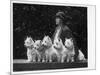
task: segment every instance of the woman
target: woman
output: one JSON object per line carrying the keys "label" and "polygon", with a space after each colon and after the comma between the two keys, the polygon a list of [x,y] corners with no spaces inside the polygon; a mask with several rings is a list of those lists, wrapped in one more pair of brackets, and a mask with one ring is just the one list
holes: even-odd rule
{"label": "woman", "polygon": [[73,35],[73,33],[68,26],[69,22],[72,18],[69,16],[65,15],[65,13],[63,12],[60,12],[56,13],[56,18],[55,19],[57,27],[56,26],[55,32],[53,36],[53,41],[58,38],[61,38],[64,45],[65,39],[66,38],[72,38],[74,43],[75,49],[75,62],[77,60],[78,52],[78,50],[75,39]]}

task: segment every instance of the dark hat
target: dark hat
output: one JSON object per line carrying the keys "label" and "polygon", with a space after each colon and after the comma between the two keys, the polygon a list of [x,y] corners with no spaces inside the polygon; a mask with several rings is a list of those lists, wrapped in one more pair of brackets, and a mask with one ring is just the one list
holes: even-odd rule
{"label": "dark hat", "polygon": [[63,12],[57,12],[56,15],[56,17],[60,17],[58,18],[64,19],[65,17],[65,13]]}
{"label": "dark hat", "polygon": [[71,20],[73,18],[69,15],[67,14],[69,13],[65,14],[64,12],[60,11],[56,13],[56,19],[57,17],[62,19]]}

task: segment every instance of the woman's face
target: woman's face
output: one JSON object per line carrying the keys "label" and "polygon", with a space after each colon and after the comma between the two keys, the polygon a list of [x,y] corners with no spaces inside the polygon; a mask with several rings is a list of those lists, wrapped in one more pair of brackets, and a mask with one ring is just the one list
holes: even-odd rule
{"label": "woman's face", "polygon": [[56,25],[62,24],[61,23],[61,19],[60,18],[56,18]]}

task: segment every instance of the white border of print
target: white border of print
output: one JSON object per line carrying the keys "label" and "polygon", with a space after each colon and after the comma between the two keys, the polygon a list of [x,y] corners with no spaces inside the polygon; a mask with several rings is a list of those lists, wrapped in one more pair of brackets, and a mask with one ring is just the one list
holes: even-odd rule
{"label": "white border of print", "polygon": [[[96,6],[94,5],[89,5],[77,4],[73,4],[61,3],[45,2],[31,1],[23,1],[25,0],[21,1],[23,0],[19,1],[15,0],[11,0],[10,6],[11,4],[10,9],[11,10],[10,13],[11,18],[10,23],[11,23],[10,30],[11,32],[10,33],[11,37],[10,35],[11,45],[10,43],[11,47],[10,45],[11,53],[10,51],[11,55],[10,53],[11,59],[10,57],[11,61],[11,74],[15,74],[30,73],[41,73],[52,72],[56,72],[69,71],[73,71],[88,70],[95,70],[96,68],[96,28],[95,30],[96,26]],[[87,22],[88,24],[87,23],[88,27],[88,67],[86,68],[77,68],[71,69],[73,68],[69,69],[64,69],[50,70],[45,70],[31,71],[27,71],[17,72],[13,72],[13,3],[19,3],[34,4],[49,5],[57,5],[61,6],[59,5],[64,6],[74,6],[87,7],[87,16],[88,20]]]}

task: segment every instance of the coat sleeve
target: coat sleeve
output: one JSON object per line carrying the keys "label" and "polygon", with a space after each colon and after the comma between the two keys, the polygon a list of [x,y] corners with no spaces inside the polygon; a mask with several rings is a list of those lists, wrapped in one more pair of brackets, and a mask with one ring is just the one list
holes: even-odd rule
{"label": "coat sleeve", "polygon": [[62,31],[60,37],[64,43],[65,39],[65,38],[69,38],[67,39],[72,38],[73,38],[72,31],[66,26],[65,25],[62,29]]}

